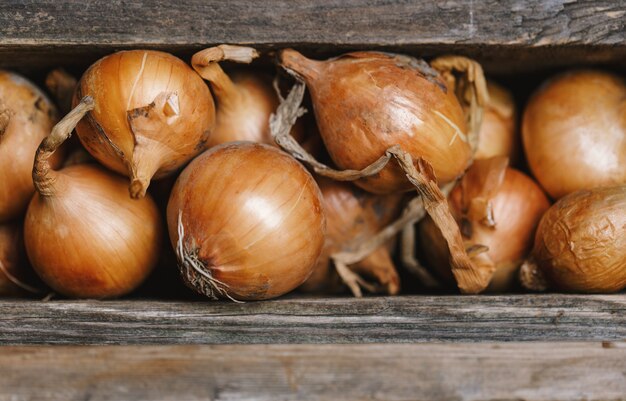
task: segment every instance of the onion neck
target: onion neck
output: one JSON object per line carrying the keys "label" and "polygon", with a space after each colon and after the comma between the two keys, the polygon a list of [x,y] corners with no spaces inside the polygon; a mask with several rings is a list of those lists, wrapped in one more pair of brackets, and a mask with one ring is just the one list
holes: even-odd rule
{"label": "onion neck", "polygon": [[133,154],[133,161],[130,167],[130,185],[129,189],[130,195],[133,199],[138,199],[144,197],[150,184],[152,178],[160,168],[161,164],[160,157],[154,157],[159,152],[155,152],[147,146],[141,146],[139,145],[135,147]]}
{"label": "onion neck", "polygon": [[241,95],[237,86],[223,70],[218,63],[221,61],[231,61],[248,64],[259,55],[255,49],[249,47],[226,45],[217,46],[205,49],[195,54],[192,58],[192,65],[194,69],[201,77],[209,82],[220,107],[233,107],[233,103],[240,102]]}
{"label": "onion neck", "polygon": [[286,69],[289,72],[295,75],[306,82],[310,82],[316,80],[319,76],[322,62],[310,59],[307,58],[300,53],[292,49],[285,49],[279,53],[279,61],[282,67]]}
{"label": "onion neck", "polygon": [[53,127],[52,132],[48,136],[43,139],[36,152],[33,168],[32,175],[34,187],[41,196],[49,196],[54,193],[55,183],[58,177],[58,173],[51,168],[49,160],[56,150],[70,137],[72,132],[78,123],[88,112],[94,108],[94,100],[89,96],[85,96],[75,108]]}
{"label": "onion neck", "polygon": [[153,102],[146,106],[127,111],[128,122],[134,141],[134,147],[131,160],[125,159],[128,175],[131,181],[129,189],[131,197],[135,199],[144,197],[151,180],[166,160],[171,160],[177,156],[174,151],[161,141],[165,138],[170,138],[175,134],[171,127],[179,122],[180,114],[180,106],[177,93],[172,92],[161,92],[155,98]]}

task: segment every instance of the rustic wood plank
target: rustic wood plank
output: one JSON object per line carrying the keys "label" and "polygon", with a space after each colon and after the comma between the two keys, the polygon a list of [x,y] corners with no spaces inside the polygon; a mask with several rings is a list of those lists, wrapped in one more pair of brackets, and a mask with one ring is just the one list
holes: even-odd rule
{"label": "rustic wood plank", "polygon": [[535,46],[566,44],[624,45],[626,6],[620,0],[582,1],[560,0],[521,0],[447,1],[329,0],[314,2],[302,0],[256,2],[248,0],[183,0],[175,2],[160,0],[138,2],[116,1],[30,0],[8,0],[0,5],[3,44],[47,46],[63,44],[82,45],[87,37],[92,43],[116,45],[155,44],[201,45],[207,43],[232,41],[242,43],[288,44],[294,43],[399,45],[412,44],[472,44],[497,43],[503,45],[521,44]]}
{"label": "rustic wood plank", "polygon": [[380,342],[397,343],[437,341],[595,341],[626,339],[626,295],[556,295],[471,296],[421,296],[314,299],[297,298],[241,304],[222,302],[172,302],[135,300],[113,301],[0,301],[0,344],[214,344],[363,343]]}
{"label": "rustic wood plank", "polygon": [[176,400],[428,400],[623,400],[626,393],[626,348],[624,343],[508,343],[500,344],[329,345],[219,346],[73,347],[7,347],[0,349],[0,400],[142,400],[147,399]]}
{"label": "rustic wood plank", "polygon": [[335,53],[349,49],[374,48],[407,52],[426,57],[447,52],[463,53],[481,59],[491,71],[507,72],[512,68],[525,70],[575,64],[613,64],[624,68],[626,53],[626,4],[619,0],[586,1],[558,0],[520,0],[448,1],[330,0],[312,2],[308,0],[277,0],[260,2],[248,0],[183,0],[179,1],[155,0],[149,2],[49,0],[11,0],[0,2],[0,67],[47,67],[58,64],[83,66],[114,49],[145,47],[167,49],[187,58],[195,50],[215,43],[240,43],[255,44],[262,49],[293,46],[312,52]]}

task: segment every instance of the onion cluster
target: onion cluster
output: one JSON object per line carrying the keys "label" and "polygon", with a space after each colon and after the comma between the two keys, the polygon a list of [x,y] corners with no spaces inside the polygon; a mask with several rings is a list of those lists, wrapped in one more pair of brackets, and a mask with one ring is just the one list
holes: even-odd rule
{"label": "onion cluster", "polygon": [[305,83],[310,92],[320,133],[331,158],[342,171],[337,171],[314,160],[290,139],[285,138],[285,128],[301,114],[299,107],[303,94],[302,85],[297,84],[270,122],[278,143],[290,151],[292,155],[310,164],[317,173],[336,179],[355,181],[359,186],[373,193],[381,194],[406,191],[416,188],[424,203],[424,208],[441,231],[450,251],[452,269],[462,293],[478,293],[488,285],[489,274],[478,267],[465,250],[459,229],[446,205],[445,198],[439,186],[458,178],[470,164],[482,116],[482,109],[488,97],[484,76],[478,63],[464,57],[443,57],[433,60],[431,64],[406,56],[372,52],[355,52],[325,61],[310,60],[290,48],[280,52],[280,62],[285,69]]}
{"label": "onion cluster", "polygon": [[[398,294],[401,280],[391,255],[397,233],[403,231],[403,256],[414,257],[415,222],[429,214],[419,225],[420,258],[445,282],[465,293],[512,291],[518,278],[526,288],[579,292],[615,292],[626,288],[626,81],[615,74],[594,70],[571,71],[552,78],[534,93],[523,113],[521,131],[526,159],[539,184],[507,163],[518,160],[517,110],[512,93],[492,82],[486,83],[480,64],[464,57],[444,56],[427,63],[404,55],[360,51],[323,61],[311,60],[291,48],[278,52],[279,64],[296,78],[294,89],[285,100],[268,77],[252,69],[224,73],[222,62],[251,63],[259,54],[248,46],[221,45],[196,52],[189,65],[171,54],[149,50],[118,51],[95,62],[78,81],[60,69],[48,74],[47,84],[66,116],[58,122],[57,110],[44,94],[21,76],[0,70],[0,296],[41,291],[29,275],[29,266],[55,293],[78,298],[113,298],[132,292],[149,276],[159,259],[165,234],[160,210],[147,190],[151,180],[170,177],[151,190],[167,203],[165,218],[181,277],[187,286],[208,298],[238,301],[271,299],[298,288],[303,292],[335,293],[347,287],[358,297],[362,290]],[[300,120],[305,86],[309,91],[316,124],[307,136]],[[63,163],[65,144],[74,129],[88,155],[81,148]],[[310,153],[317,145],[320,155],[327,151],[333,166],[324,165]],[[404,263],[434,282],[416,259]],[[405,203],[407,191],[417,191],[417,196]],[[557,201],[552,207],[543,191]],[[85,154],[100,163],[86,163]],[[317,179],[298,160],[310,166]]]}

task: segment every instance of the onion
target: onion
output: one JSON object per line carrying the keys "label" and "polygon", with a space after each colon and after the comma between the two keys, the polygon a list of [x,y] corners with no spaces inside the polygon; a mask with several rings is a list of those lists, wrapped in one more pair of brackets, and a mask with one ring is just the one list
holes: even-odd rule
{"label": "onion", "polygon": [[182,277],[190,288],[211,298],[228,298],[234,300],[257,300],[273,298],[293,290],[308,278],[323,247],[325,231],[325,220],[322,208],[322,201],[318,186],[304,167],[286,154],[273,147],[247,142],[235,142],[214,147],[191,162],[180,175],[173,189],[168,206],[167,215],[170,238],[177,253]]}
{"label": "onion", "polygon": [[[332,160],[342,169],[360,170],[373,163],[393,145],[398,145],[414,158],[423,158],[431,164],[440,183],[445,183],[453,180],[464,172],[471,160],[471,150],[467,137],[467,127],[463,111],[453,91],[430,67],[410,63],[415,60],[387,54],[372,52],[351,53],[325,61],[317,61],[306,58],[294,50],[288,49],[279,53],[282,66],[304,80],[310,92],[320,133]],[[408,190],[412,188],[403,171],[394,164],[389,164],[377,175],[356,181],[357,185],[371,192],[380,194]]]}
{"label": "onion", "polygon": [[[328,224],[324,247],[311,276],[299,289],[308,292],[335,293],[343,287],[340,276],[332,266],[331,256],[336,252],[352,250],[356,245],[380,231],[399,215],[402,197],[398,195],[377,196],[365,192],[350,184],[319,177],[317,181],[322,193],[325,213]],[[388,245],[384,245],[350,268],[358,276],[352,276],[360,282],[351,281],[347,283],[355,295],[361,295],[359,284],[363,284],[375,291],[382,291],[394,296],[400,289],[400,280],[390,254]],[[375,280],[377,285],[369,285],[360,276]]]}
{"label": "onion", "polygon": [[549,209],[542,218],[538,228],[531,260],[522,267],[522,282],[528,289],[541,290],[548,286],[561,291],[591,293],[599,293],[616,292],[626,288],[626,185],[616,186],[577,191],[562,198]]}
{"label": "onion", "polygon": [[577,190],[626,183],[626,85],[623,79],[607,72],[588,70],[581,70],[562,74],[546,82],[531,98],[524,113],[522,127],[522,136],[527,159],[534,175],[550,196],[556,199]]}
{"label": "onion", "polygon": [[[216,124],[208,143],[210,147],[228,142],[239,141],[249,141],[277,146],[269,130],[269,119],[272,112],[277,108],[279,100],[269,77],[262,74],[245,71],[235,71],[229,76],[223,71],[218,62],[223,61],[233,61],[241,63],[249,63],[258,56],[256,50],[249,47],[225,45],[209,48],[195,54],[192,59],[192,65],[199,75],[210,82],[217,102]],[[303,139],[302,124],[295,124],[291,133],[299,140]]]}
{"label": "onion", "polygon": [[508,157],[511,164],[514,165],[518,158],[517,113],[516,106],[512,95],[508,90],[492,81],[487,81],[487,86],[489,93],[489,101],[485,107],[482,123],[479,135],[478,147],[475,155],[475,159],[487,159],[492,157],[501,156]]}
{"label": "onion", "polygon": [[[30,82],[18,75],[0,70],[0,223],[19,218],[25,210],[34,192],[31,175],[32,163],[37,147],[41,141],[50,131],[57,120],[56,109],[44,94]],[[62,161],[63,152],[59,151],[50,161],[52,167],[58,167]]]}
{"label": "onion", "polygon": [[51,134],[45,138],[38,149],[33,170],[33,179],[37,192],[29,205],[25,220],[24,235],[27,254],[35,270],[44,281],[57,292],[67,296],[85,298],[107,298],[120,296],[133,290],[146,278],[156,263],[161,243],[162,228],[157,207],[149,196],[136,200],[129,199],[127,191],[127,180],[92,164],[78,164],[56,171],[50,169],[48,159],[60,144],[67,139],[76,124],[93,106],[93,100],[87,96],[76,108],[55,126]]}
{"label": "onion", "polygon": [[34,275],[30,271],[24,249],[22,227],[16,222],[0,224],[0,296],[13,296],[22,295],[26,292],[35,293],[39,291],[26,282],[31,283]]}
{"label": "onion", "polygon": [[74,105],[82,96],[92,96],[95,102],[95,108],[77,127],[77,133],[83,145],[98,161],[116,172],[127,175],[131,179],[130,194],[135,198],[144,196],[151,179],[164,177],[172,173],[205,149],[215,118],[214,104],[209,89],[198,75],[181,60],[167,53],[143,50],[118,52],[98,60],[83,75],[75,92]]}
{"label": "onion", "polygon": [[[501,292],[511,290],[515,281],[519,267],[530,250],[536,227],[542,215],[550,207],[549,202],[542,190],[534,181],[519,171],[507,167],[507,160],[504,156],[482,160],[476,160],[468,172],[450,194],[449,199],[450,208],[456,220],[460,224],[464,239],[469,247],[475,247],[478,252],[484,245],[488,250],[480,255],[479,262],[488,265],[495,265],[496,268],[486,292]],[[426,262],[439,276],[450,284],[454,282],[449,266],[449,255],[446,243],[432,221],[427,217],[419,226],[423,255]]]}

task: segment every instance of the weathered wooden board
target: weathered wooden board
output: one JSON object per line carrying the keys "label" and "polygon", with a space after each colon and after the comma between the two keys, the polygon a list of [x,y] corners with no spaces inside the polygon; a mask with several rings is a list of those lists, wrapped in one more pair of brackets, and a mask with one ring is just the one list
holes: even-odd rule
{"label": "weathered wooden board", "polygon": [[310,346],[303,345],[92,347],[0,347],[0,400],[196,400],[438,400],[623,400],[626,393],[626,348],[623,343],[595,343],[430,344],[396,345],[342,345]]}
{"label": "weathered wooden board", "polygon": [[420,296],[314,299],[297,298],[242,304],[219,302],[172,302],[133,300],[121,301],[57,301],[49,302],[27,301],[0,301],[0,344],[202,344],[365,343],[380,342],[395,343],[441,341],[597,341],[626,339],[626,294],[606,296],[546,295],[479,296]]}
{"label": "weathered wooden board", "polygon": [[603,64],[626,65],[626,4],[621,0],[583,1],[562,0],[406,1],[372,0],[288,0],[259,1],[243,0],[196,0],[135,2],[131,1],[10,0],[0,2],[0,67],[46,67],[57,64],[83,65],[115,49],[143,47],[167,49],[187,57],[191,52],[209,44],[224,43],[254,44],[263,49],[276,47],[297,46],[310,52],[337,53],[343,49],[380,48],[409,52],[424,56],[451,52],[467,54],[479,58],[491,70],[502,72],[577,64]]}
{"label": "weathered wooden board", "polygon": [[288,44],[292,43],[401,45],[408,44],[471,44],[496,43],[501,45],[588,44],[620,45],[625,39],[626,6],[620,0],[586,1],[558,0],[450,1],[326,0],[314,2],[306,0],[276,0],[260,2],[245,0],[197,0],[132,2],[116,0],[106,2],[63,0],[7,0],[0,5],[4,44],[33,45],[64,44],[81,45],[87,41],[114,45],[167,43],[185,45],[229,41],[247,43]]}

